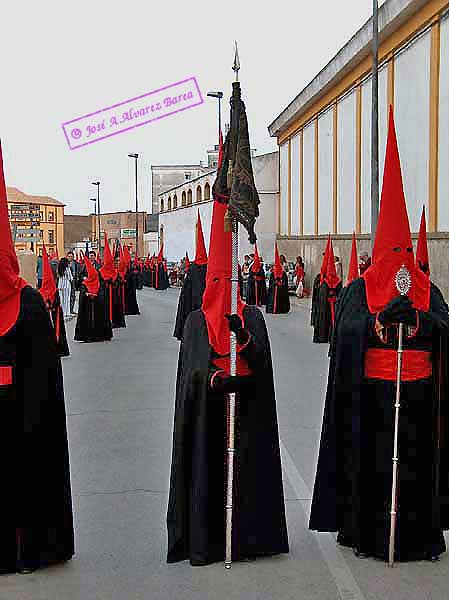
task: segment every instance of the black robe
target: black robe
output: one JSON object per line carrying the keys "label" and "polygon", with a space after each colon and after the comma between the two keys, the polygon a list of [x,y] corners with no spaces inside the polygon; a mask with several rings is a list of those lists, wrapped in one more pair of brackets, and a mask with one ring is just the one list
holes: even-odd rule
{"label": "black robe", "polygon": [[47,309],[39,292],[27,286],[22,291],[19,317],[12,329],[0,338],[0,367],[6,371],[12,367],[12,385],[0,385],[2,416],[0,423],[0,451],[2,487],[0,497],[0,573],[12,573],[25,569],[34,569],[70,559],[74,553],[74,538],[71,490],[62,369],[56,346],[55,337]]}
{"label": "black robe", "polygon": [[191,263],[190,267],[185,276],[179,298],[175,326],[174,335],[178,340],[182,340],[182,335],[185,322],[188,316],[191,312],[200,308],[202,303],[202,299],[205,287],[207,265],[198,265]]}
{"label": "black robe", "polygon": [[[155,289],[160,290],[165,290],[170,287],[168,275],[164,268],[165,267],[161,264],[155,266],[154,281],[154,285]],[[155,272],[157,268],[157,273]]]}
{"label": "black robe", "polygon": [[137,279],[135,271],[128,271],[128,272],[125,278],[125,315],[140,315],[140,312],[137,300],[136,292],[137,286]]}
{"label": "black robe", "polygon": [[144,267],[143,270],[143,285],[146,287],[151,287],[153,286],[152,281],[152,269],[149,267]]}
{"label": "black robe", "polygon": [[[329,343],[332,336],[333,327],[332,320],[331,305],[329,301],[331,297],[335,298],[334,308],[342,289],[342,285],[340,282],[335,289],[330,289],[325,280],[318,288],[315,293],[314,320],[313,325],[314,329],[313,338],[313,343]],[[335,307],[333,312],[336,312]]]}
{"label": "black robe", "polygon": [[77,341],[92,342],[109,341],[113,338],[112,325],[109,317],[108,300],[108,293],[103,282],[101,282],[99,291],[97,296],[93,297],[87,295],[87,291],[83,283],[80,290],[78,314],[74,339]]}
{"label": "black robe", "polygon": [[[250,270],[247,282],[246,303],[250,305],[262,306],[266,304],[267,297],[267,293],[265,273],[263,267],[258,273],[254,273],[250,268]],[[256,286],[257,288],[257,295],[256,292]]]}
{"label": "black robe", "polygon": [[290,303],[287,274],[284,272],[282,276],[280,284],[276,283],[273,273],[270,274],[269,285],[266,302],[266,313],[283,314],[290,312]]}
{"label": "black robe", "polygon": [[[346,290],[338,304],[335,332],[331,346],[331,357],[318,463],[311,510],[310,530],[339,532],[339,541],[366,554],[387,560],[390,528],[395,382],[364,378],[365,353],[368,347],[396,348],[398,343],[394,339],[385,347],[374,333],[375,316],[368,312],[364,279],[356,279]],[[419,328],[415,337],[404,341],[404,349],[432,351],[433,377],[422,380],[402,383],[399,434],[399,488],[396,548],[396,560],[417,560],[437,555],[445,550],[442,530],[449,528],[449,420],[448,353],[449,321],[448,308],[438,289],[432,286],[430,312],[419,314]],[[437,446],[437,422],[440,426],[441,438],[440,451]]]}
{"label": "black robe", "polygon": [[61,304],[60,303],[59,294],[60,293],[56,292],[56,296],[54,304],[50,310],[51,315],[51,319],[55,332],[55,336],[57,332],[56,327],[58,323],[59,331],[59,338],[56,338],[56,344],[57,352],[60,357],[66,357],[70,355],[66,332],[64,316]]}
{"label": "black robe", "polygon": [[[192,565],[201,565],[224,560],[225,548],[225,491],[226,403],[225,396],[211,391],[208,381],[211,365],[211,353],[206,324],[202,310],[191,312],[185,324],[183,339],[181,343],[178,366],[171,475],[167,520],[168,532],[168,563],[189,559]],[[236,454],[236,491],[234,505],[234,524],[233,559],[289,552],[285,514],[276,407],[270,347],[264,319],[259,310],[253,307],[245,307],[244,312],[245,325],[255,340],[254,356],[251,366],[255,380],[252,390],[238,395]]]}
{"label": "black robe", "polygon": [[125,328],[126,324],[124,308],[124,288],[119,275],[115,281],[112,285],[112,328]]}
{"label": "black robe", "polygon": [[312,292],[311,315],[311,326],[315,327],[318,302],[319,291],[320,287],[321,275],[322,274],[318,273],[315,278],[313,282]]}

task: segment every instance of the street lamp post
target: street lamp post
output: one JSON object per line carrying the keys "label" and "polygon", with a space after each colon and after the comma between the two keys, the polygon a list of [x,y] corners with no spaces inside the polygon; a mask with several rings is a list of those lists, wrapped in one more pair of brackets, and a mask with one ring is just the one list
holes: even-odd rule
{"label": "street lamp post", "polygon": [[221,101],[223,97],[223,92],[219,91],[216,92],[209,92],[208,91],[207,96],[215,98],[219,99],[218,100],[218,137],[220,137],[221,127]]}
{"label": "street lamp post", "polygon": [[92,185],[95,185],[97,188],[97,207],[98,229],[98,254],[100,258],[101,256],[101,223],[100,218],[101,220],[100,199],[100,182],[98,181],[96,182],[92,182]]}
{"label": "street lamp post", "polygon": [[[95,224],[97,220],[97,198],[90,198],[90,201],[95,203],[94,207],[95,213],[94,213],[96,218],[95,219]],[[92,242],[93,242],[96,236],[95,228],[94,226],[93,237]]]}
{"label": "street lamp post", "polygon": [[379,208],[379,138],[378,115],[378,53],[379,47],[378,24],[378,0],[373,0],[373,8],[372,55],[372,120],[371,143],[371,239],[372,249],[374,246],[374,241],[377,227]]}
{"label": "street lamp post", "polygon": [[128,157],[135,159],[135,202],[136,222],[135,226],[136,232],[136,243],[135,254],[137,258],[139,254],[138,251],[139,246],[138,245],[139,238],[138,217],[138,168],[137,164],[139,155],[135,153],[130,153],[132,154],[128,154]]}

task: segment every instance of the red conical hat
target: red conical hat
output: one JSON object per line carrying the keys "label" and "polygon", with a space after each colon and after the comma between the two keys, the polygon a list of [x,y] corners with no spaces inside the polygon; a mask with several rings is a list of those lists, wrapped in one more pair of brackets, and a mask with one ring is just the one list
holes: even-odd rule
{"label": "red conical hat", "polygon": [[105,281],[110,280],[115,281],[118,274],[114,264],[114,260],[110,248],[106,231],[105,230],[104,237],[105,235],[104,245],[103,265],[100,270],[101,275]]}
{"label": "red conical hat", "polygon": [[347,286],[355,279],[359,278],[359,269],[358,262],[357,249],[355,233],[353,233],[352,244],[351,254],[349,267],[347,281]]}
{"label": "red conical hat", "polygon": [[335,264],[335,258],[333,248],[332,240],[330,240],[328,254],[328,261],[325,280],[328,285],[330,289],[335,289],[341,281],[337,274]]}
{"label": "red conical hat", "polygon": [[[226,204],[214,201],[210,238],[208,264],[206,278],[206,287],[203,295],[202,308],[207,324],[209,342],[217,354],[225,357],[230,351],[230,337],[229,324],[224,315],[231,313],[231,297],[232,235],[230,231],[225,231],[225,215],[227,208]],[[237,312],[243,322],[243,310],[245,306],[238,293]]]}
{"label": "red conical hat", "polygon": [[126,257],[123,249],[121,245],[119,247],[119,260],[118,273],[122,279],[124,279],[127,273],[127,268]]}
{"label": "red conical hat", "polygon": [[20,309],[21,290],[28,283],[19,276],[19,265],[12,239],[9,222],[7,201],[6,186],[4,177],[2,152],[0,143],[0,335],[5,335],[17,321]]}
{"label": "red conical hat", "polygon": [[395,277],[402,265],[408,270],[411,276],[411,287],[408,295],[416,309],[425,311],[429,309],[430,293],[430,281],[415,265],[409,223],[404,195],[400,162],[392,108],[390,107],[388,134],[380,209],[376,234],[372,255],[373,264],[364,274],[368,306],[371,313],[376,313],[384,309],[389,302],[399,295],[395,282]]}
{"label": "red conical hat", "polygon": [[262,268],[260,259],[258,251],[257,244],[255,244],[255,249],[253,265],[252,265],[251,269],[253,273],[258,273],[261,269]]}
{"label": "red conical hat", "polygon": [[190,266],[190,262],[187,251],[186,253],[185,262],[185,271],[187,272],[189,270]]}
{"label": "red conical hat", "polygon": [[196,247],[195,264],[200,265],[207,264],[207,259],[208,261],[205,245],[204,239],[201,219],[199,209],[198,211],[198,215],[196,227]]}
{"label": "red conical hat", "polygon": [[416,265],[421,271],[430,276],[429,260],[428,251],[427,240],[426,225],[425,208],[423,207],[421,219],[419,235],[417,244],[416,257]]}
{"label": "red conical hat", "polygon": [[279,255],[277,243],[275,243],[275,259],[273,269],[273,274],[276,279],[278,278],[282,278],[284,271],[280,261],[280,257]]}
{"label": "red conical hat", "polygon": [[320,275],[320,284],[322,284],[325,280],[327,270],[329,251],[329,249],[331,241],[330,235],[329,234],[328,238],[323,256],[322,265],[321,264]]}
{"label": "red conical hat", "polygon": [[42,283],[41,287],[39,291],[47,305],[53,305],[57,289],[54,276],[46,249],[45,244],[43,244],[42,253]]}
{"label": "red conical hat", "polygon": [[162,244],[159,251],[157,258],[157,264],[161,264],[163,262],[163,258],[164,244]]}
{"label": "red conical hat", "polygon": [[123,246],[123,251],[124,259],[127,269],[130,265],[131,261],[131,255],[129,249],[129,248],[125,243]]}
{"label": "red conical hat", "polygon": [[86,288],[89,295],[93,296],[97,296],[100,286],[99,275],[97,271],[89,259],[85,255],[84,262],[86,266],[88,277],[82,281],[83,284]]}

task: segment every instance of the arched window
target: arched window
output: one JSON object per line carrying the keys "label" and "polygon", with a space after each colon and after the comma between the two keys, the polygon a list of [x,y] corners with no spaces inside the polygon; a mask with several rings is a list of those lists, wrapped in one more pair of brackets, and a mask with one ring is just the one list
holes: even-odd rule
{"label": "arched window", "polygon": [[201,186],[198,185],[196,191],[196,202],[201,202],[202,200],[202,191]]}
{"label": "arched window", "polygon": [[182,206],[186,206],[186,194],[184,190],[182,193],[182,200],[181,202]]}
{"label": "arched window", "polygon": [[160,204],[160,211],[163,212],[164,212],[164,201],[162,197]]}
{"label": "arched window", "polygon": [[204,200],[210,200],[210,186],[208,182],[206,182],[204,189]]}
{"label": "arched window", "polygon": [[172,201],[170,196],[168,199],[168,205],[167,210],[170,211],[172,207]]}
{"label": "arched window", "polygon": [[177,195],[175,194],[173,198],[173,209],[177,209]]}
{"label": "arched window", "polygon": [[192,203],[192,191],[190,188],[187,193],[187,205],[191,205]]}

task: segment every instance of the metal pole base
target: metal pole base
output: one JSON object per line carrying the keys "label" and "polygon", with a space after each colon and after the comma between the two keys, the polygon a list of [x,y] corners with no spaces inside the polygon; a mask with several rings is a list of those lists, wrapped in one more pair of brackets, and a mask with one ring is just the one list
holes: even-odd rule
{"label": "metal pole base", "polygon": [[232,566],[232,563],[230,563],[226,562],[225,564],[225,568],[226,570],[230,570]]}

